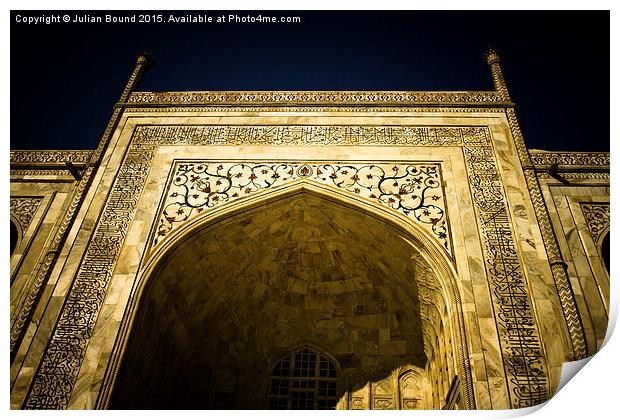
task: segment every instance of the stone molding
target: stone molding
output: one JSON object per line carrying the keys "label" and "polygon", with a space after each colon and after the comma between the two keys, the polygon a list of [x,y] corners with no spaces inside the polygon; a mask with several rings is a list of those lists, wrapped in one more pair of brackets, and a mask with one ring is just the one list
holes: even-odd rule
{"label": "stone molding", "polygon": [[73,181],[73,178],[69,170],[68,170],[58,168],[54,169],[10,169],[10,176],[15,178],[28,177],[71,177],[71,181]]}
{"label": "stone molding", "polygon": [[[527,186],[534,209],[535,215],[539,225],[544,246],[549,257],[550,266],[566,322],[575,360],[587,357],[587,350],[585,333],[565,263],[559,249],[559,245],[551,224],[549,213],[543,198],[532,155],[527,148],[518,122],[514,108],[507,108],[506,113],[509,126],[522,167]],[[498,61],[494,61],[493,66],[498,66],[493,71],[501,74]],[[557,153],[558,156],[568,155],[565,153]]]}
{"label": "stone molding", "polygon": [[575,360],[581,359],[588,356],[585,333],[572,288],[567,270],[551,222],[550,218],[535,171],[530,168],[524,170],[525,178],[542,236],[543,241],[548,257],[553,276],[559,296],[562,309],[567,326],[574,354]]}

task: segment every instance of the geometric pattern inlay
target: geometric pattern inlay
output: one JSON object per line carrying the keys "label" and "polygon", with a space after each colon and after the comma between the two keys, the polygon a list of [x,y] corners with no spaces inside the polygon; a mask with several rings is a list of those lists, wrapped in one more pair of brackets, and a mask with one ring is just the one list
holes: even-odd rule
{"label": "geometric pattern inlay", "polygon": [[261,144],[275,145],[360,144],[369,145],[464,146],[464,155],[476,213],[482,229],[486,271],[499,331],[502,354],[507,364],[506,373],[513,408],[528,406],[544,401],[548,395],[547,380],[540,341],[522,267],[516,253],[513,233],[508,217],[507,206],[487,127],[319,126],[137,126],[126,154],[92,238],[88,244],[85,256],[71,289],[27,397],[25,408],[54,409],[67,407],[91,335],[105,296],[111,276],[132,220],[158,145],[198,145],[219,144],[228,145]]}
{"label": "geometric pattern inlay", "polygon": [[216,206],[269,188],[304,179],[336,187],[371,201],[377,202],[403,214],[426,229],[449,251],[449,242],[441,178],[441,165],[434,163],[417,163],[413,164],[391,163],[386,164],[334,163],[246,162],[210,162],[206,161],[186,162],[181,161],[174,165],[171,181],[152,243],[156,245],[175,228]]}

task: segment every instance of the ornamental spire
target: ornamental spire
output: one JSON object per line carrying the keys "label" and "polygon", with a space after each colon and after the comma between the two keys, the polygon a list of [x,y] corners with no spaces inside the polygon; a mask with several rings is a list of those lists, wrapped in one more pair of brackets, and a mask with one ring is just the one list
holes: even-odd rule
{"label": "ornamental spire", "polygon": [[502,69],[500,63],[500,56],[499,51],[492,48],[489,48],[485,55],[485,58],[490,69],[492,77],[496,92],[498,93],[503,101],[510,102],[511,100],[506,82],[503,75]]}
{"label": "ornamental spire", "polygon": [[142,52],[137,55],[136,59],[136,63],[133,71],[119,99],[119,102],[126,102],[130,95],[136,88],[140,82],[146,70],[151,69],[154,65],[154,60],[150,53],[146,52]]}

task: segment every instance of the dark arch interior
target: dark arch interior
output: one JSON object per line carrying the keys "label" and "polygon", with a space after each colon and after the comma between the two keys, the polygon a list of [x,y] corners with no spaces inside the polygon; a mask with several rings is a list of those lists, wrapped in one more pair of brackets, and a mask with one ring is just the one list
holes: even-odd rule
{"label": "dark arch interior", "polygon": [[[411,257],[414,251],[394,228],[364,213],[313,195],[303,193],[233,217],[194,234],[162,261],[145,288],[120,367],[109,405],[112,409],[245,408],[268,408],[273,365],[282,355],[304,343],[315,344],[332,357],[342,369],[337,389],[339,399],[351,383],[360,384],[380,380],[406,364],[425,369],[426,364],[415,270]],[[385,381],[385,390],[393,385]]]}
{"label": "dark arch interior", "polygon": [[608,273],[610,272],[610,237],[609,232],[607,232],[603,239],[601,247],[601,254],[606,268]]}
{"label": "dark arch interior", "polygon": [[18,235],[18,230],[14,222],[11,219],[10,224],[10,251],[11,255],[12,255],[16,247],[18,241],[19,233]]}

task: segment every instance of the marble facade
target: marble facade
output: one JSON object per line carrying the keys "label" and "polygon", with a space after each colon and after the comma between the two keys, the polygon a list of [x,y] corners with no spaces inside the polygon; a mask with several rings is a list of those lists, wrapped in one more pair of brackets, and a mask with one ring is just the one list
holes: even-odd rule
{"label": "marble facade", "polygon": [[603,250],[609,229],[609,153],[556,153],[526,148],[495,51],[487,55],[496,90],[488,92],[140,92],[135,89],[151,59],[141,54],[97,149],[85,151],[11,151],[11,219],[16,237],[11,259],[11,405],[13,409],[202,408],[290,408],[299,403],[343,409],[502,409],[534,406],[553,397],[564,362],[591,356],[602,346],[609,314],[609,277]]}

